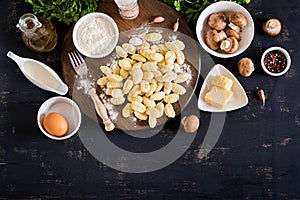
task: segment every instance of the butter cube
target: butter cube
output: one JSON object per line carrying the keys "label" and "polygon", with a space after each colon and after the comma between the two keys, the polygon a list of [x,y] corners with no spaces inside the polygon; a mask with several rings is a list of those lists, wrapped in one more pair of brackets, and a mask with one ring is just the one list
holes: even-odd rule
{"label": "butter cube", "polygon": [[231,88],[233,84],[233,80],[225,76],[221,75],[216,75],[213,79],[211,83],[213,86],[217,86],[225,89],[229,91]]}
{"label": "butter cube", "polygon": [[223,108],[228,102],[232,96],[233,94],[233,92],[227,90],[219,87],[214,86],[210,91],[206,93],[205,98],[205,102],[211,105],[219,108]]}

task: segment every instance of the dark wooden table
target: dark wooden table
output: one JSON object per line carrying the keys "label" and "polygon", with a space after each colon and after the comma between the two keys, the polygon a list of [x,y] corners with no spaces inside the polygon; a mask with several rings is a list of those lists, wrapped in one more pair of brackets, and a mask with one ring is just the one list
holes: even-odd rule
{"label": "dark wooden table", "polygon": [[[1,22],[0,73],[0,199],[139,199],[143,198],[156,199],[189,199],[193,198],[218,199],[300,199],[300,98],[299,91],[300,79],[298,62],[300,64],[299,37],[300,25],[298,21],[300,16],[300,2],[290,0],[253,0],[249,5],[244,5],[249,11],[254,19],[256,31],[254,40],[248,50],[235,58],[225,59],[213,58],[216,63],[221,63],[234,73],[245,88],[249,101],[247,107],[226,114],[226,119],[222,133],[214,148],[204,159],[199,159],[199,152],[207,131],[211,117],[210,113],[201,112],[201,126],[192,144],[182,156],[169,166],[153,172],[136,174],[119,171],[106,166],[97,160],[85,147],[78,135],[64,141],[52,141],[41,133],[36,122],[36,115],[40,105],[47,99],[57,95],[42,90],[31,84],[22,74],[15,63],[6,57],[7,50],[11,50],[20,55],[33,58],[48,64],[61,76],[61,49],[64,37],[70,27],[58,22],[54,22],[59,32],[59,43],[53,52],[41,54],[32,52],[24,46],[21,40],[20,33],[15,26],[20,16],[31,11],[31,6],[19,0],[1,1],[0,10]],[[177,130],[180,116],[168,123],[161,132],[151,140],[132,138],[118,130],[109,137],[115,144],[136,152],[142,152],[167,145],[173,138]],[[270,46],[281,46],[287,49],[292,57],[292,67],[286,75],[276,78],[267,76],[260,67],[260,57],[263,51]],[[277,17],[283,22],[283,29],[280,35],[272,38],[262,33],[261,28],[263,21],[271,17]],[[252,58],[257,69],[250,78],[242,78],[237,71],[237,61],[244,56]],[[266,107],[261,109],[261,103],[257,95],[257,87],[264,89],[267,97]],[[192,31],[196,28],[191,24]],[[83,122],[88,122],[85,116]]]}

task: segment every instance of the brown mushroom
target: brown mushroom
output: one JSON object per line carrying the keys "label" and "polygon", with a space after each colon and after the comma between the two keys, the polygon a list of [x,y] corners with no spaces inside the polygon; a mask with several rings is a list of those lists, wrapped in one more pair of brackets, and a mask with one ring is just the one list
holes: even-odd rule
{"label": "brown mushroom", "polygon": [[237,39],[233,37],[230,37],[222,41],[220,46],[221,50],[225,51],[227,53],[234,53],[238,50],[239,46],[238,40]]}
{"label": "brown mushroom", "polygon": [[238,69],[240,74],[245,77],[249,77],[252,73],[255,70],[254,65],[251,59],[246,57],[241,59],[240,59],[238,63]]}
{"label": "brown mushroom", "polygon": [[214,13],[209,16],[208,21],[208,25],[213,29],[217,30],[221,30],[225,29],[226,25],[227,25],[226,18],[225,14],[224,14],[220,12],[216,13]]}
{"label": "brown mushroom", "polygon": [[275,36],[279,34],[281,31],[282,27],[281,23],[278,19],[274,18],[272,18],[263,23],[263,31],[269,35],[271,36]]}
{"label": "brown mushroom", "polygon": [[200,123],[199,119],[196,115],[192,114],[192,115],[185,116],[181,121],[182,125],[183,125],[186,132],[189,133],[193,133],[197,131],[199,127]]}
{"label": "brown mushroom", "polygon": [[207,31],[207,32],[205,36],[205,41],[206,43],[209,47],[210,48],[213,50],[215,50],[219,49],[219,42],[221,41],[220,38],[219,33],[215,30],[211,30]]}
{"label": "brown mushroom", "polygon": [[239,33],[232,29],[228,27],[228,28],[225,29],[226,35],[229,37],[233,37],[237,39],[239,42],[241,39],[241,37]]}
{"label": "brown mushroom", "polygon": [[231,14],[230,12],[229,18],[229,22],[228,26],[237,32],[241,32],[239,31],[246,26],[248,22],[247,23],[247,18],[242,13],[238,12],[232,12]]}

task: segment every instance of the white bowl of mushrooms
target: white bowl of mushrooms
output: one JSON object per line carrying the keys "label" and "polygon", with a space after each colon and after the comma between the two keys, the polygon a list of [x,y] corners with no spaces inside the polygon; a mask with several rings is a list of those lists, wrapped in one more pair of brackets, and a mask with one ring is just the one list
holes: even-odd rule
{"label": "white bowl of mushrooms", "polygon": [[254,23],[252,18],[249,12],[242,6],[236,3],[232,2],[224,1],[220,1],[222,2],[217,2],[207,7],[200,15],[198,19],[196,27],[196,31],[197,37],[202,47],[209,53],[217,57],[223,58],[227,58],[236,56],[240,54],[246,50],[252,42],[254,35]]}

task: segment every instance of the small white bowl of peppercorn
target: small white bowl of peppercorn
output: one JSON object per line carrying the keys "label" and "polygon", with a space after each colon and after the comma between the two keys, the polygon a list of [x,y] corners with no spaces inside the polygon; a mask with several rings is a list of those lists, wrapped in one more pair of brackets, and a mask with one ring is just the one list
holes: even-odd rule
{"label": "small white bowl of peppercorn", "polygon": [[264,71],[268,74],[272,76],[280,76],[284,74],[289,70],[291,63],[291,59],[290,55],[286,50],[281,47],[276,47],[271,47],[266,50],[263,54],[261,60],[261,65]]}

